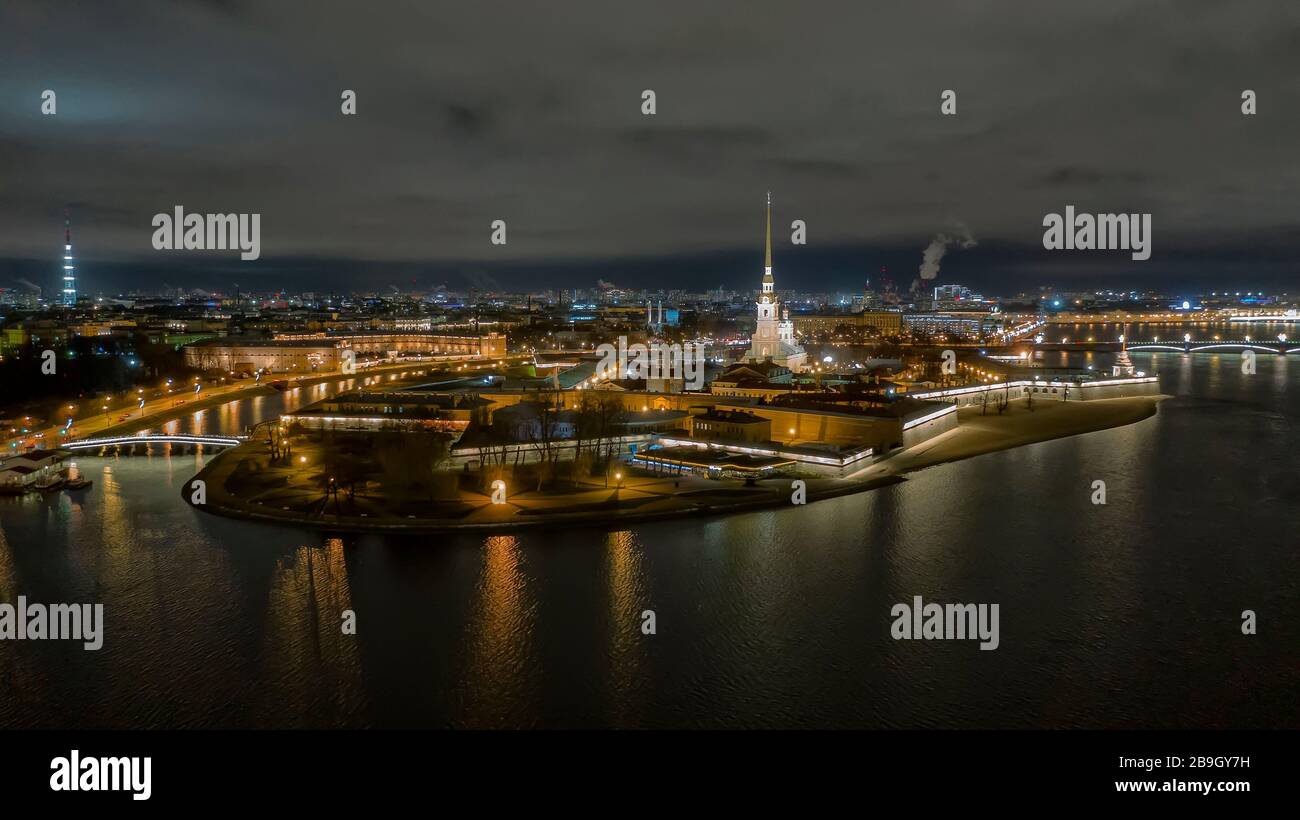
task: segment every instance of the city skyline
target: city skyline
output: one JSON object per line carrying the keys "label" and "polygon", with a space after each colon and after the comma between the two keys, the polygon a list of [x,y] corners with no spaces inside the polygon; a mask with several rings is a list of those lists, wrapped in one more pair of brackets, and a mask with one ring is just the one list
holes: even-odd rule
{"label": "city skyline", "polygon": [[[452,291],[529,292],[540,278],[558,289],[598,289],[605,283],[631,290],[753,290],[747,282],[762,254],[751,247],[711,253],[669,257],[644,257],[615,260],[552,260],[487,263],[458,261],[406,262],[336,259],[282,258],[268,260],[269,269],[253,270],[217,252],[197,251],[189,255],[133,262],[91,260],[82,295],[108,296],[132,292],[154,293],[176,288],[231,293],[241,288],[246,292],[424,292],[444,288]],[[1032,250],[983,243],[977,248],[951,255],[936,280],[919,280],[914,273],[923,253],[912,247],[867,248],[850,246],[830,248],[785,247],[782,268],[801,282],[800,292],[843,293],[879,288],[886,278],[905,291],[913,281],[922,293],[936,285],[964,284],[1000,297],[1051,289],[1066,291],[1155,291],[1192,296],[1213,291],[1264,291],[1291,294],[1296,279],[1282,250],[1259,249],[1248,266],[1229,248],[1177,252],[1137,270],[1092,275],[1071,268],[1086,267],[1080,261],[1029,265]],[[62,272],[58,257],[42,259],[0,259],[0,288],[31,291],[34,285],[47,294],[58,294]],[[78,255],[78,269],[87,268],[83,255]],[[998,259],[1018,260],[1007,268]],[[61,244],[51,252],[61,255]]]}

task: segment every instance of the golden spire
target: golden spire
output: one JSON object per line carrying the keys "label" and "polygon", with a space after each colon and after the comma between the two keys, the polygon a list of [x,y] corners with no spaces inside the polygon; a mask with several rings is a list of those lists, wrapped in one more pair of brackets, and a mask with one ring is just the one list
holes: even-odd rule
{"label": "golden spire", "polygon": [[765,252],[765,269],[769,271],[772,267],[771,236],[771,210],[772,196],[770,190],[767,195],[766,229]]}

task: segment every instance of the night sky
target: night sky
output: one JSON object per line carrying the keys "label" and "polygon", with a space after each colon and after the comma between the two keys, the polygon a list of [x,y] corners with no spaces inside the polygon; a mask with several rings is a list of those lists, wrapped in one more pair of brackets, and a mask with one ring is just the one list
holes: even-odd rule
{"label": "night sky", "polygon": [[[1037,286],[1300,289],[1300,4],[1186,2],[1009,3],[622,2],[32,2],[5,0],[0,21],[0,287],[24,278],[55,291],[64,206],[71,204],[83,292],[172,286],[364,290],[448,285],[492,288],[591,287],[600,279],[631,287],[754,287],[760,274],[764,192],[774,191],[777,287],[813,290],[858,289],[884,267],[904,287],[916,277],[922,251],[937,233],[969,231],[977,245],[948,252],[938,277],[1002,292]],[[150,218],[179,204],[192,212],[262,213],[262,258],[152,250]],[[1155,235],[1151,261],[1133,262],[1128,253],[1045,251],[1042,218],[1071,204],[1086,212],[1151,212]],[[808,246],[788,244],[792,219],[808,222]],[[1258,116],[1241,115],[1241,90],[1258,92]],[[957,91],[957,116],[938,113],[942,90]],[[507,220],[508,245],[489,244],[494,219]],[[41,91],[57,93],[57,115],[41,116]],[[343,89],[357,92],[357,115],[339,112]],[[644,89],[656,91],[658,114],[641,115]]]}

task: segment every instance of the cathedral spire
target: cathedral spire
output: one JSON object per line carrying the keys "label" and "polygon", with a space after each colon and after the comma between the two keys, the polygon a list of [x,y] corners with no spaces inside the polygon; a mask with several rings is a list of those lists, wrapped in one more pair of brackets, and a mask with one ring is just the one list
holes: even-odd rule
{"label": "cathedral spire", "polygon": [[807,351],[795,340],[794,323],[790,320],[788,308],[783,311],[775,287],[772,269],[772,194],[769,190],[766,201],[765,222],[764,270],[761,288],[755,301],[756,315],[755,331],[751,337],[750,347],[744,356],[745,361],[758,362],[769,362],[794,371],[804,370],[807,363]]}
{"label": "cathedral spire", "polygon": [[765,252],[765,271],[766,275],[770,275],[772,267],[771,234],[771,213],[772,195],[770,191],[767,194],[766,229]]}

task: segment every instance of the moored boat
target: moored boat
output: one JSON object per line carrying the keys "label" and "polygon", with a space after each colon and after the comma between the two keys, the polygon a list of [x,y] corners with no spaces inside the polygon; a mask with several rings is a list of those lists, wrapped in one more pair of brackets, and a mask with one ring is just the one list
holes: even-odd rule
{"label": "moored boat", "polygon": [[34,484],[34,489],[41,492],[50,492],[58,490],[62,488],[66,482],[65,478],[60,474],[55,474],[53,476],[39,480]]}

